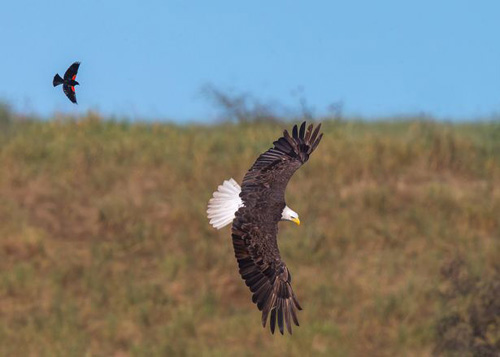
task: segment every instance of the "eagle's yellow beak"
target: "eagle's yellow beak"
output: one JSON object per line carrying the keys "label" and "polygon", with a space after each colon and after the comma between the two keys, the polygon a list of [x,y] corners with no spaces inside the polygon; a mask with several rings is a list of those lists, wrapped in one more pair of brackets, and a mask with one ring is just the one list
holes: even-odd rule
{"label": "eagle's yellow beak", "polygon": [[291,222],[292,221],[298,225],[300,225],[300,220],[297,216],[297,218],[291,218]]}

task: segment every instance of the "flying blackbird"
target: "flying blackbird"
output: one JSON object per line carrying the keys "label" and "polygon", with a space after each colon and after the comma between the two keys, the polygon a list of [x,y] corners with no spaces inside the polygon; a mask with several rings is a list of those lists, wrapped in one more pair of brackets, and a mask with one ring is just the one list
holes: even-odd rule
{"label": "flying blackbird", "polygon": [[75,86],[80,84],[76,80],[75,81],[80,64],[80,62],[75,62],[68,68],[64,75],[64,78],[61,78],[58,73],[54,76],[53,83],[54,88],[58,85],[63,84],[63,90],[64,92],[71,102],[77,104],[75,89]]}

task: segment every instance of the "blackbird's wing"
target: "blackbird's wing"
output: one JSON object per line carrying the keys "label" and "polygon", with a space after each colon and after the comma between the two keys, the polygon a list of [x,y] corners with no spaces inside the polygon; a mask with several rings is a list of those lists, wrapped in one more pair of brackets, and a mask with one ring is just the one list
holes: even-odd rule
{"label": "blackbird's wing", "polygon": [[65,81],[70,80],[75,80],[77,75],[80,64],[80,62],[75,62],[68,68],[64,75],[64,79]]}
{"label": "blackbird's wing", "polygon": [[69,99],[71,102],[77,104],[76,94],[75,92],[75,88],[74,86],[70,86],[66,84],[63,85],[63,90],[65,94]]}

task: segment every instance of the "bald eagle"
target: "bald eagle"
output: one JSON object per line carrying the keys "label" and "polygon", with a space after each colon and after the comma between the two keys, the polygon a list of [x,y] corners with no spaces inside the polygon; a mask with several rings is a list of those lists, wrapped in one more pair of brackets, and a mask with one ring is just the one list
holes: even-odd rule
{"label": "bald eagle", "polygon": [[232,241],[241,276],[252,293],[252,300],[262,312],[262,323],[264,328],[270,314],[270,331],[274,334],[276,322],[282,335],[286,324],[287,331],[292,334],[291,321],[299,326],[296,311],[302,309],[291,287],[291,274],[282,259],[277,245],[278,221],[286,220],[300,224],[299,215],[285,204],[285,189],[294,172],[304,164],[318,145],[323,134],[318,135],[321,123],[313,130],[312,123],[307,129],[304,121],[299,128],[295,124],[291,137],[286,129],[281,137],[275,141],[272,148],[260,155],[243,179],[241,187],[231,178],[220,185],[209,202],[207,212],[210,224],[219,229],[232,222]]}

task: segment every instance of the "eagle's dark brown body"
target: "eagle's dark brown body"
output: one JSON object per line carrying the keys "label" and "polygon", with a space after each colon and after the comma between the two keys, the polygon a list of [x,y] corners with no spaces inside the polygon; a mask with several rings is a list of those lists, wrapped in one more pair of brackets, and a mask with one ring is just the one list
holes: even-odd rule
{"label": "eagle's dark brown body", "polygon": [[277,322],[280,332],[283,333],[285,324],[288,331],[292,334],[291,321],[299,325],[295,310],[302,310],[291,287],[291,276],[285,264],[281,258],[277,243],[278,223],[281,219],[283,210],[286,205],[285,200],[285,189],[294,172],[306,162],[321,140],[322,134],[318,135],[321,124],[313,131],[313,125],[308,126],[307,131],[305,121],[298,130],[297,125],[293,126],[292,137],[285,129],[283,137],[274,142],[274,147],[270,149],[259,157],[245,176],[242,184],[240,196],[244,204],[236,213],[232,228],[232,240],[241,275],[253,294],[252,300],[262,312],[262,322],[264,327],[270,314],[270,329],[273,334]]}

